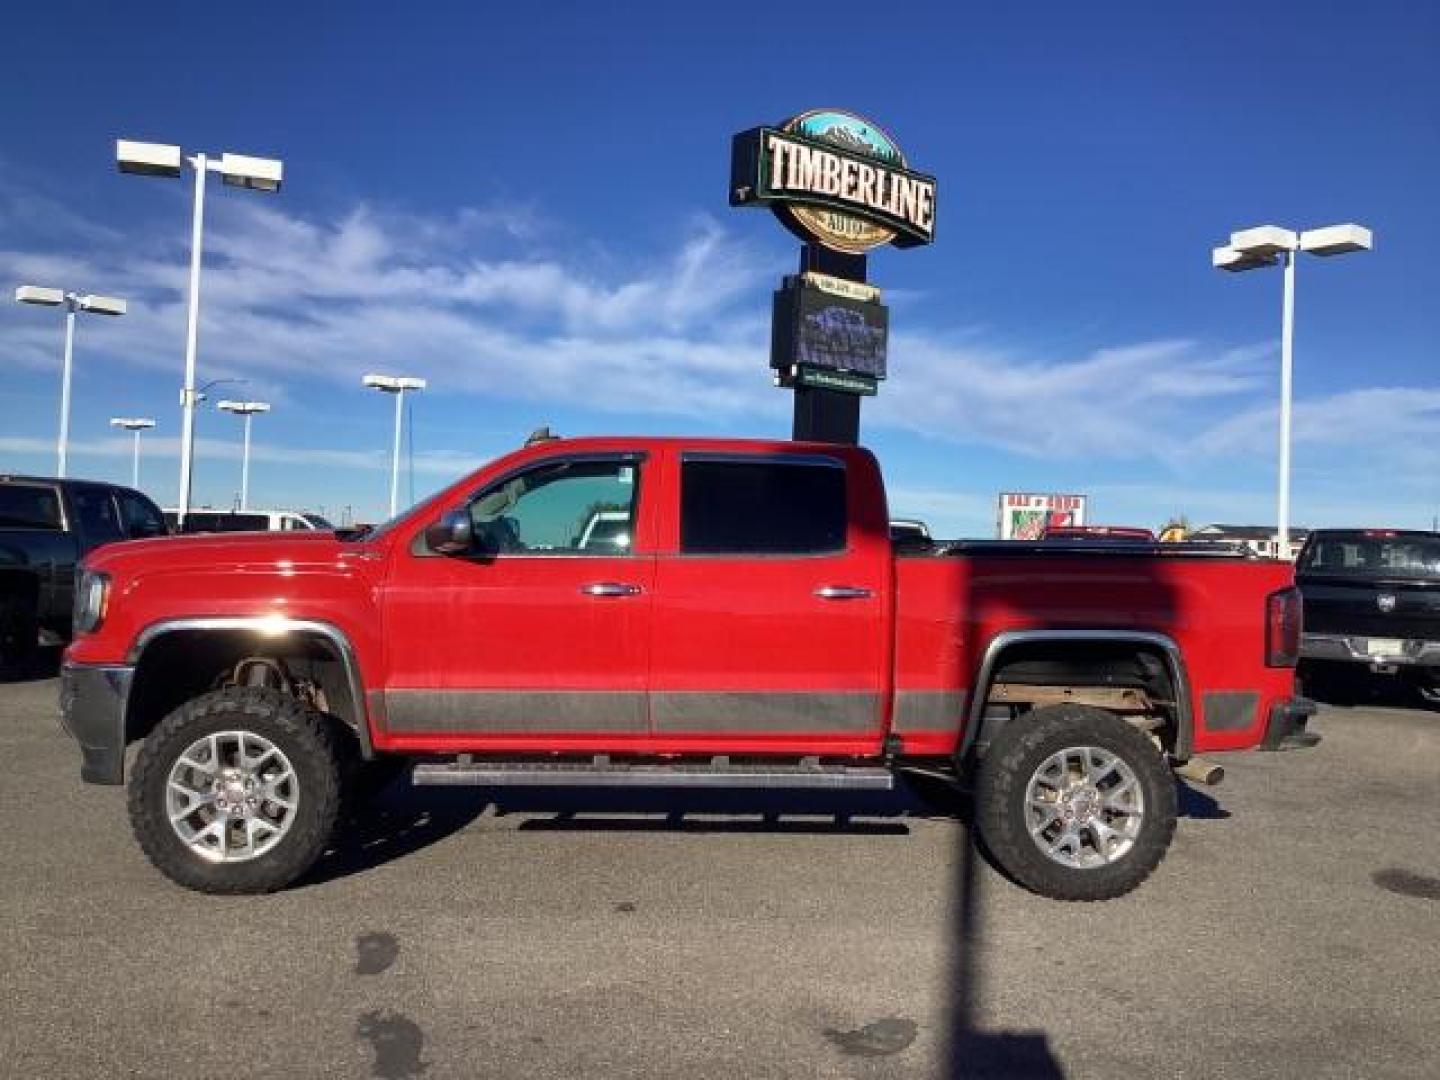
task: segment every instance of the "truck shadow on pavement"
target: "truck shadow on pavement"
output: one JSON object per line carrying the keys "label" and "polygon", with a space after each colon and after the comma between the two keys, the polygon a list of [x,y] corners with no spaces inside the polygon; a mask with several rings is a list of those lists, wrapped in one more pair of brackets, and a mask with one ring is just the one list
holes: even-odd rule
{"label": "truck shadow on pavement", "polygon": [[566,788],[501,789],[428,787],[419,790],[403,777],[354,813],[345,828],[336,830],[336,842],[296,888],[318,885],[395,862],[463,830],[488,811],[496,816],[529,815],[517,828],[528,831],[753,833],[865,835],[908,835],[907,818],[952,818],[969,825],[968,799],[941,780],[926,778],[903,782],[890,792],[839,792]]}
{"label": "truck shadow on pavement", "polygon": [[[982,976],[975,948],[981,936],[977,889],[980,855],[971,837],[970,796],[944,777],[901,772],[901,782],[890,792],[853,792],[626,789],[417,789],[404,777],[354,814],[335,845],[295,887],[317,886],[405,858],[466,828],[484,813],[529,815],[518,827],[523,830],[593,832],[797,833],[811,835],[909,835],[907,819],[949,820],[961,825],[951,893],[954,942],[970,959],[952,966],[943,1064],[938,1074],[946,1079],[1021,1076],[1038,1080],[1063,1080],[1064,1074],[1041,1031],[979,1031],[974,1023]],[[898,1053],[903,1047],[875,1050],[870,1044],[880,1038],[873,1024],[854,1032],[826,1035],[846,1054]]]}

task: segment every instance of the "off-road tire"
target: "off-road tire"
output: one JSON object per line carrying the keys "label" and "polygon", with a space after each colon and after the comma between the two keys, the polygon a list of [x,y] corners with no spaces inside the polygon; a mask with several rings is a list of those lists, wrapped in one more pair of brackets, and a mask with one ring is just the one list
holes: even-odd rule
{"label": "off-road tire", "polygon": [[8,681],[22,678],[30,672],[37,648],[38,626],[33,601],[25,595],[0,595],[0,681]]}
{"label": "off-road tire", "polygon": [[[1148,736],[1107,710],[1083,705],[1063,704],[1037,709],[1004,725],[995,736],[979,766],[975,791],[975,820],[987,853],[1020,884],[1043,896],[1064,901],[1098,901],[1119,897],[1138,887],[1164,858],[1176,825],[1176,780],[1162,755]],[[1145,804],[1142,825],[1131,849],[1114,862],[1093,868],[1068,867],[1047,857],[1028,832],[1025,804],[1027,786],[1033,774],[1050,756],[1067,747],[1096,746],[1120,757],[1137,776]]]}
{"label": "off-road tire", "polygon": [[[191,700],[170,713],[143,742],[132,771],[127,800],[132,829],[140,846],[153,865],[177,884],[196,891],[215,894],[250,894],[271,892],[285,887],[311,867],[329,845],[339,812],[342,788],[340,764],[328,718],[294,698],[267,688],[243,687],[219,690]],[[300,794],[294,822],[273,849],[245,862],[209,862],[190,850],[172,828],[167,817],[166,791],[170,772],[178,756],[197,739],[214,731],[243,730],[265,737],[285,754],[296,773]]]}

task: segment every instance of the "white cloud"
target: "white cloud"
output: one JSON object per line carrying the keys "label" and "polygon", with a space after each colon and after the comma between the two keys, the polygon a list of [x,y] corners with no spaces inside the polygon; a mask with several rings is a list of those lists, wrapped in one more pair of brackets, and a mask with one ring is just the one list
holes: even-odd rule
{"label": "white cloud", "polygon": [[[678,223],[670,250],[622,256],[567,237],[530,207],[465,209],[449,215],[421,215],[362,205],[331,215],[297,214],[278,201],[221,198],[214,202],[207,237],[201,344],[202,379],[243,376],[272,399],[313,395],[315,379],[353,388],[365,370],[400,370],[429,377],[434,391],[593,413],[663,416],[771,430],[783,425],[789,403],[771,387],[768,369],[769,291],[785,268],[777,246],[760,247],[707,215]],[[866,409],[866,429],[906,432],[952,446],[985,446],[1035,461],[1125,463],[1182,479],[1187,489],[1206,482],[1253,493],[1271,485],[1275,418],[1272,344],[1225,347],[1188,337],[1141,340],[1071,355],[1036,356],[994,344],[997,335],[973,328],[926,325],[935,316],[912,294],[891,343],[891,379]],[[132,312],[121,320],[84,319],[79,354],[173,374],[183,351],[186,274],[183,230],[118,232],[22,190],[0,171],[0,221],[39,214],[56,233],[54,248],[0,251],[0,279],[93,288],[130,298]],[[1300,399],[1296,410],[1297,493],[1307,468],[1331,467],[1334,474],[1306,480],[1317,494],[1363,485],[1366,459],[1433,495],[1428,449],[1440,441],[1440,390],[1389,386]],[[59,332],[55,318],[7,304],[0,313],[0,356],[9,367],[52,368],[57,361]],[[989,503],[901,484],[894,509],[955,521],[988,521]],[[257,459],[383,470],[381,452],[285,449],[272,444],[256,449]],[[417,470],[439,477],[472,463],[465,455],[417,459]],[[1185,506],[1158,484],[1154,517]],[[234,456],[234,444],[207,442],[201,453]],[[80,444],[77,453],[123,452],[123,446]]]}

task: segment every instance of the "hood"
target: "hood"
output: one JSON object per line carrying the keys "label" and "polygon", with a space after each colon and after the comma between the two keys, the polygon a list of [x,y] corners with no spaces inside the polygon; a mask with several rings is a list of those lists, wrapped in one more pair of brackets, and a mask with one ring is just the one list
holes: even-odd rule
{"label": "hood", "polygon": [[339,540],[331,531],[298,532],[223,533],[168,537],[112,543],[92,552],[84,562],[88,568],[110,572],[147,568],[201,567],[212,570],[218,567],[232,567],[288,569],[309,566],[333,566],[349,553],[356,553],[366,548],[366,544]]}

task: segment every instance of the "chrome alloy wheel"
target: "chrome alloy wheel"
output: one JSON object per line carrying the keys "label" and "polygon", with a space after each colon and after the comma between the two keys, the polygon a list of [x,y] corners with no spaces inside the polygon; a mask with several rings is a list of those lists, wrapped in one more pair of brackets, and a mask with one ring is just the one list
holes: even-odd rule
{"label": "chrome alloy wheel", "polygon": [[196,740],[179,755],[169,773],[166,790],[166,813],[172,828],[192,852],[211,863],[243,862],[263,855],[283,839],[295,820],[300,795],[298,778],[288,758],[273,742],[253,732],[233,730],[211,733]]}
{"label": "chrome alloy wheel", "polygon": [[1093,746],[1063,748],[1044,760],[1031,776],[1025,792],[1026,823],[1030,836],[1047,858],[1072,869],[1092,869],[1115,863],[1133,848],[1144,820],[1144,798],[1139,779],[1131,767],[1111,751]]}

